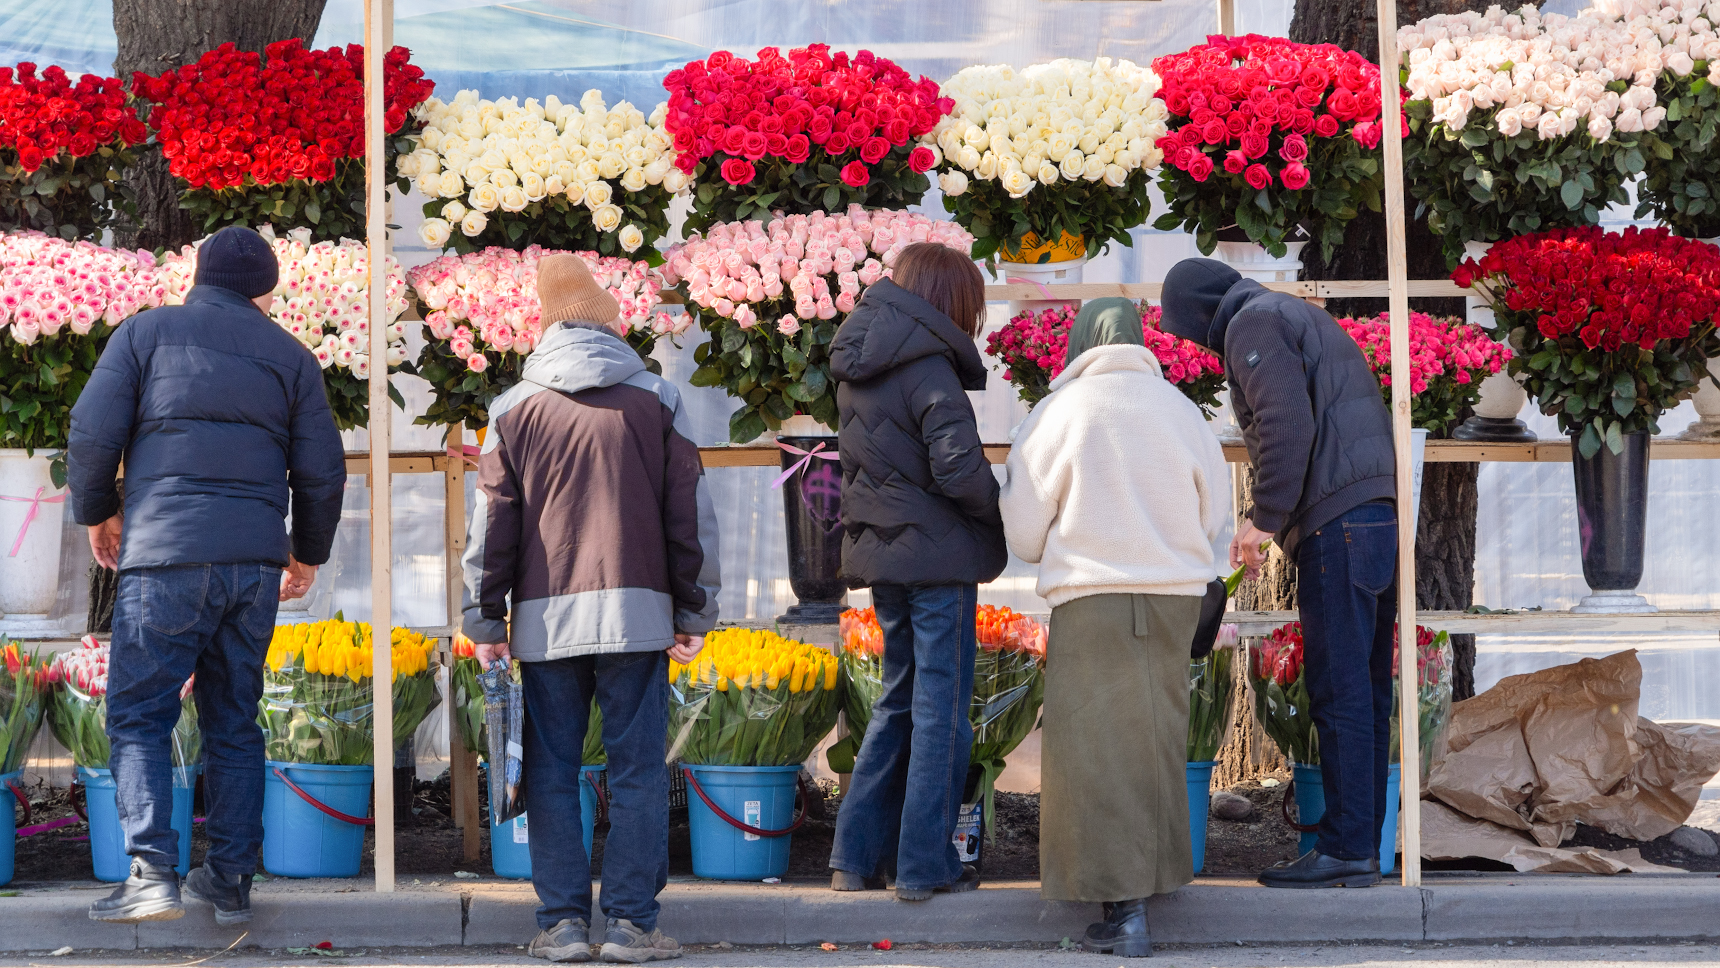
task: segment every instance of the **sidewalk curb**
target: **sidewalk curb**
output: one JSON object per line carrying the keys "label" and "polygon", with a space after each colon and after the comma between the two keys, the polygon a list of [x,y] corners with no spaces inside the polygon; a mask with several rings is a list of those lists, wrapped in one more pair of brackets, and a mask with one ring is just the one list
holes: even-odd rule
{"label": "sidewalk curb", "polygon": [[[1186,944],[1540,940],[1720,938],[1720,879],[1704,877],[1597,880],[1528,876],[1442,880],[1417,889],[1383,886],[1367,890],[1271,891],[1238,883],[1198,883],[1153,901],[1150,915],[1155,941]],[[217,928],[205,903],[190,901],[183,919],[124,927],[88,921],[91,891],[29,890],[21,897],[0,899],[0,951],[43,951],[69,944],[81,950],[174,947],[225,948],[247,930],[242,945],[269,948],[309,946],[327,940],[337,948],[524,944],[536,933],[536,898],[527,885],[485,883],[457,892],[272,891],[255,894],[256,918],[242,928]],[[835,893],[812,884],[772,885],[677,882],[663,892],[662,928],[685,943],[781,944],[899,942],[964,943],[1053,942],[1079,936],[1098,914],[1096,905],[1043,901],[1036,885],[1017,882],[913,904],[896,901],[890,892]]]}

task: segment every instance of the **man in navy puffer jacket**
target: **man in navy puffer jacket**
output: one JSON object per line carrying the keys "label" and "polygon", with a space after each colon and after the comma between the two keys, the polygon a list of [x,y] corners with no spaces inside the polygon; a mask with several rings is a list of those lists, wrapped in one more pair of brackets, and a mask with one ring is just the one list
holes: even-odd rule
{"label": "man in navy puffer jacket", "polygon": [[[217,921],[226,925],[250,919],[249,889],[262,837],[264,743],[256,719],[265,657],[279,601],[304,595],[330,553],[346,482],[343,453],[314,355],[266,315],[280,271],[271,245],[249,228],[229,227],[213,235],[199,250],[195,284],[182,306],[151,309],[117,328],[73,411],[68,461],[74,516],[88,528],[96,561],[120,571],[111,647],[107,725],[119,812],[132,865],[130,878],[89,912],[92,919],[125,923],[180,918],[179,843],[170,823],[173,787],[169,737],[180,716],[180,688],[191,675],[204,745],[210,847],[205,865],[186,878],[186,894],[214,903]],[[115,480],[123,457],[125,476],[124,512]]]}

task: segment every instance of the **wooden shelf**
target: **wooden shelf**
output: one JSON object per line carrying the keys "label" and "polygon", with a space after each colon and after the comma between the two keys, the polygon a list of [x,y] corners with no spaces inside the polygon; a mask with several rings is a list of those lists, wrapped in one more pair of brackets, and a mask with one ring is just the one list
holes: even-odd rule
{"label": "wooden shelf", "polygon": [[[1417,615],[1418,624],[1434,629],[1457,633],[1567,632],[1580,633],[1676,633],[1720,631],[1720,610],[1670,610],[1651,613],[1627,614],[1590,614],[1565,611],[1519,611],[1508,613],[1474,614],[1450,611],[1420,611]],[[1226,613],[1224,622],[1238,624],[1242,635],[1265,635],[1283,624],[1300,620],[1296,611],[1243,611]]]}
{"label": "wooden shelf", "polygon": [[[1125,298],[1157,300],[1162,298],[1163,283],[1118,284],[1110,283],[1047,284],[1042,290],[1037,284],[1004,284],[986,285],[985,294],[988,301],[1015,300],[1081,300],[1120,296]],[[1389,284],[1384,280],[1347,280],[1326,282],[1314,281],[1263,283],[1266,288],[1308,299],[1349,298],[1386,298]],[[1454,298],[1468,296],[1472,291],[1459,287],[1451,280],[1410,280],[1408,284],[1410,298]]]}

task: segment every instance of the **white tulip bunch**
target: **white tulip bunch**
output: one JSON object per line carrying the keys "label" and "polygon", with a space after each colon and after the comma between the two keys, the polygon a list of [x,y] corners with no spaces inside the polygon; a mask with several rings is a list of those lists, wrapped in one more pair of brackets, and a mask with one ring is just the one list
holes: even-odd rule
{"label": "white tulip bunch", "polygon": [[[667,198],[688,189],[690,178],[674,166],[673,142],[662,127],[667,108],[662,104],[648,117],[625,101],[608,108],[600,91],[588,90],[577,105],[565,104],[552,94],[544,100],[482,100],[476,91],[460,91],[449,104],[432,97],[414,111],[423,129],[407,136],[415,148],[398,159],[397,173],[412,180],[430,200],[419,236],[432,248],[448,247],[456,229],[467,239],[478,240],[496,221],[567,222],[567,214],[583,212],[591,231],[569,238],[559,224],[547,236],[516,229],[490,234],[496,243],[518,248],[529,242],[570,243],[561,247],[633,252],[666,232]],[[652,218],[629,220],[625,203],[639,200]]]}

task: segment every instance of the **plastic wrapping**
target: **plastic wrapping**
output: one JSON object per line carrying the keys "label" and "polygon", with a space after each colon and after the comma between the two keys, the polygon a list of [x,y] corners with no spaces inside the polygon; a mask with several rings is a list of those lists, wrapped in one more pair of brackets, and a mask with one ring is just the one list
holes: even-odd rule
{"label": "plastic wrapping", "polygon": [[28,750],[44,720],[47,694],[53,688],[50,663],[41,659],[38,652],[24,653],[15,641],[0,649],[3,666],[0,670],[0,775],[20,770]]}
{"label": "plastic wrapping", "polygon": [[[1420,773],[1424,789],[1430,772],[1434,754],[1450,722],[1452,701],[1452,657],[1448,633],[1441,631],[1436,633],[1424,627],[1417,626],[1417,656],[1419,691],[1419,723]],[[1400,718],[1401,702],[1401,679],[1398,658],[1394,651],[1394,669],[1393,710],[1389,758],[1395,763],[1401,760]]]}
{"label": "plastic wrapping", "polygon": [[706,636],[704,652],[689,665],[671,662],[669,677],[670,689],[669,760],[695,765],[728,766],[784,766],[803,763],[834,726],[840,707],[839,659],[824,648],[782,638],[773,632],[728,628]]}
{"label": "plastic wrapping", "polygon": [[1233,723],[1233,701],[1235,686],[1234,663],[1235,650],[1231,647],[1218,647],[1202,659],[1190,661],[1189,723],[1187,745],[1187,762],[1194,763],[1215,761],[1219,751],[1228,740]]}
{"label": "plastic wrapping", "polygon": [[1319,765],[1318,738],[1315,731],[1308,692],[1303,673],[1303,638],[1300,623],[1289,623],[1273,631],[1269,637],[1249,647],[1248,675],[1257,720],[1285,757],[1294,764]]}
{"label": "plastic wrapping", "polygon": [[[372,641],[369,624],[335,620],[277,627],[264,667],[264,694],[259,706],[259,722],[265,732],[266,756],[268,760],[319,765],[369,765],[373,763]],[[397,748],[414,734],[427,716],[441,702],[430,643],[423,636],[397,627],[392,632],[394,744]]]}
{"label": "plastic wrapping", "polygon": [[[94,769],[108,769],[110,753],[106,727],[109,646],[96,640],[94,636],[85,636],[79,649],[56,656],[49,675],[55,684],[48,702],[47,715],[49,726],[57,741],[69,751],[76,765]],[[181,716],[170,736],[172,764],[176,767],[195,767],[201,758],[202,744],[193,693],[193,676],[180,688]]]}
{"label": "plastic wrapping", "polygon": [[[485,706],[483,691],[477,679],[482,670],[475,656],[475,646],[467,637],[457,634],[453,644],[454,661],[450,680],[455,712],[454,719],[459,742],[468,750],[488,760],[488,732],[484,722]],[[603,765],[608,761],[602,742],[602,717],[594,696],[582,756],[582,766]]]}

